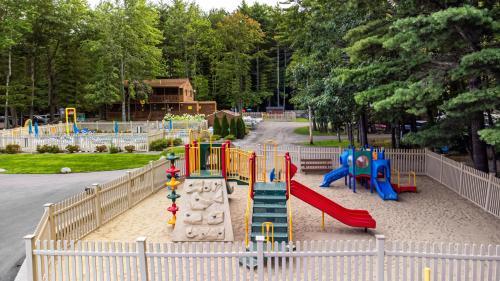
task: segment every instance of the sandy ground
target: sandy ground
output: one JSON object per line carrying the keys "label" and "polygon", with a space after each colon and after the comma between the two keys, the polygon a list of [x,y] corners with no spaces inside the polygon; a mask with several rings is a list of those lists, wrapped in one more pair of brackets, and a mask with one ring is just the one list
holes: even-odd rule
{"label": "sandy ground", "polygon": [[[317,187],[322,177],[318,175],[298,175],[294,179],[348,208],[368,210],[377,222],[377,229],[367,231],[346,226],[330,217],[325,215],[326,229],[321,231],[321,212],[296,198],[292,197],[294,240],[370,239],[375,234],[384,234],[388,240],[437,241],[487,243],[500,244],[500,220],[459,196],[449,189],[426,177],[417,178],[418,194],[407,193],[400,195],[400,201],[382,201],[376,193],[372,194],[362,187],[358,187],[358,193],[353,193],[338,180],[331,188],[321,188]],[[140,236],[146,236],[149,241],[165,242],[170,240],[172,228],[167,222],[171,215],[165,210],[169,205],[166,189],[148,198],[132,209],[119,216],[88,236],[83,240],[110,240],[133,241]],[[239,186],[229,198],[231,217],[236,241],[244,241],[244,220],[247,190],[245,186]],[[178,202],[181,209],[184,203],[181,198]]]}

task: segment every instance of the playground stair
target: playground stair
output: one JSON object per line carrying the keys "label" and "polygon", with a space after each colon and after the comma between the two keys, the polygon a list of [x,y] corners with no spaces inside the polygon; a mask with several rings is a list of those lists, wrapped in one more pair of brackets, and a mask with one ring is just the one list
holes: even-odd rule
{"label": "playground stair", "polygon": [[256,241],[256,237],[262,235],[262,226],[264,222],[271,222],[274,227],[274,242],[289,242],[288,231],[288,224],[286,190],[286,184],[283,182],[275,182],[267,183],[257,182],[254,187],[254,197],[251,230],[251,240],[255,242]]}
{"label": "playground stair", "polygon": [[[288,224],[286,190],[286,184],[283,182],[275,182],[267,183],[257,182],[254,187],[253,208],[251,230],[251,239],[253,242],[253,250],[256,251],[256,237],[262,235],[262,226],[264,222],[271,222],[274,227],[274,241],[280,243],[284,241],[288,244],[289,240],[288,233]],[[240,258],[240,264],[248,267],[249,268],[255,268],[257,265],[257,260],[254,258]],[[269,241],[271,241],[271,237],[269,237]]]}

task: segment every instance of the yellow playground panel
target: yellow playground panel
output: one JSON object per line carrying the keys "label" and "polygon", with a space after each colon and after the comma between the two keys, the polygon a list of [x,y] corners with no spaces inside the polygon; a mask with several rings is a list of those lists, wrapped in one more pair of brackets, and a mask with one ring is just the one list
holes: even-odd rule
{"label": "yellow playground panel", "polygon": [[66,126],[66,133],[69,134],[70,134],[69,119],[69,115],[72,114],[73,116],[73,123],[76,124],[77,124],[77,113],[76,108],[65,108],[65,112]]}

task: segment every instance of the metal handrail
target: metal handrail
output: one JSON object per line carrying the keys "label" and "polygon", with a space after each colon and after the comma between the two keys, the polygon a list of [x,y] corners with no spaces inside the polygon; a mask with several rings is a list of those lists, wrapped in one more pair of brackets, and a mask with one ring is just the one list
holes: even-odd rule
{"label": "metal handrail", "polygon": [[[274,250],[274,224],[271,222],[263,222],[262,225],[262,236],[264,236],[266,242],[270,242],[269,240],[271,239],[271,248],[273,252]],[[271,235],[269,235],[269,231],[271,228]],[[265,230],[267,231],[264,231]]]}

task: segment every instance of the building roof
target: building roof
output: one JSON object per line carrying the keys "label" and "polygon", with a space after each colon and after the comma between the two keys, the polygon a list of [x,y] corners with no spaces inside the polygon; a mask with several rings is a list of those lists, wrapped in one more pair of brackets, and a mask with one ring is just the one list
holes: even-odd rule
{"label": "building roof", "polygon": [[[150,85],[151,87],[160,88],[173,87],[182,88],[188,85],[190,85],[190,80],[187,78],[180,78],[176,79],[160,79],[148,80],[144,80],[145,83]],[[127,86],[129,81],[125,81],[125,85]]]}
{"label": "building roof", "polygon": [[185,78],[180,78],[182,79],[163,79],[147,80],[143,81],[153,87],[181,87],[185,86],[190,83],[189,79]]}

